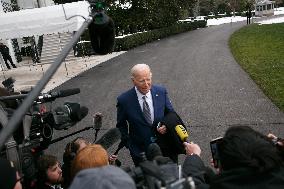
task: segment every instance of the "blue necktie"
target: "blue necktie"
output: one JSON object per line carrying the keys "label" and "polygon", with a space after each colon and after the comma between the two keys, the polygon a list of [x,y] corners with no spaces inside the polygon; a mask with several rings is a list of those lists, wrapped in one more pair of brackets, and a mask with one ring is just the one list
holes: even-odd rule
{"label": "blue necktie", "polygon": [[150,125],[152,125],[151,114],[149,106],[146,100],[146,96],[141,97],[143,98],[143,113],[146,120]]}

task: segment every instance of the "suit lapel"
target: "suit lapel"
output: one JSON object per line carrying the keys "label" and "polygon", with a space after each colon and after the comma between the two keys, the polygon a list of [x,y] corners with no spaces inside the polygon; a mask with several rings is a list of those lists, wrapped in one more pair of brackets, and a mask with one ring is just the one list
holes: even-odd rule
{"label": "suit lapel", "polygon": [[154,112],[154,121],[156,120],[157,110],[158,105],[157,107],[157,105],[159,96],[157,92],[155,87],[153,86],[152,85],[151,92],[152,97]]}
{"label": "suit lapel", "polygon": [[134,104],[134,110],[135,108],[138,112],[140,116],[141,115],[146,122],[146,120],[145,119],[139,103],[137,95],[134,87],[133,87],[131,92],[132,96],[131,98],[133,99],[130,101],[134,102],[133,106]]}

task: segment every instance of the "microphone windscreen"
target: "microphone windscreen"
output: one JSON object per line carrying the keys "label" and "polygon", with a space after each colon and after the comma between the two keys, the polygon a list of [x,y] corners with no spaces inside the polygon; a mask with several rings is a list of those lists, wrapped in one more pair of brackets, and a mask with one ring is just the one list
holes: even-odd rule
{"label": "microphone windscreen", "polygon": [[[88,28],[92,47],[94,51],[98,54],[104,55],[109,53],[112,52],[113,48],[114,48],[115,34],[115,28],[113,20],[110,18],[108,18],[106,23],[100,24],[98,24],[94,22],[91,23]],[[104,16],[107,16],[103,12]]]}
{"label": "microphone windscreen", "polygon": [[162,153],[160,148],[157,143],[151,143],[148,147],[146,153],[147,160],[151,161],[155,159],[155,157],[160,156],[162,156]]}
{"label": "microphone windscreen", "polygon": [[95,142],[95,144],[99,144],[103,146],[106,149],[110,148],[113,145],[118,141],[121,139],[121,134],[119,129],[117,128],[111,128],[113,129],[109,129],[100,139]]}
{"label": "microphone windscreen", "polygon": [[102,127],[102,117],[103,117],[101,113],[97,112],[99,113],[96,113],[93,117],[94,128],[98,130],[99,129]]}

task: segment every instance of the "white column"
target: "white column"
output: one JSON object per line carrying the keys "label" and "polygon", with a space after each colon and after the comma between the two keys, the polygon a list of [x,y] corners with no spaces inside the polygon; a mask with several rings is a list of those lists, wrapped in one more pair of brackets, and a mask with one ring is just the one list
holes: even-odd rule
{"label": "white column", "polygon": [[0,68],[1,72],[3,69],[4,71],[6,67],[5,64],[4,60],[1,53],[0,54]]}
{"label": "white column", "polygon": [[18,62],[15,55],[14,49],[12,44],[12,40],[10,39],[8,40],[7,41],[7,45],[9,49],[9,52],[14,64],[17,66],[16,63],[18,63]]}
{"label": "white column", "polygon": [[0,0],[0,13],[3,13],[4,12],[2,2]]}

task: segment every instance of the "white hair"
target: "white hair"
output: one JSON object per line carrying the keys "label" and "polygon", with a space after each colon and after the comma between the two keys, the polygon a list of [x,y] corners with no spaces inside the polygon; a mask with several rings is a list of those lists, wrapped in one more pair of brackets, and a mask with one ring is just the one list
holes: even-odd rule
{"label": "white hair", "polygon": [[151,76],[152,76],[152,73],[150,67],[146,64],[137,64],[133,66],[131,70],[131,78],[134,78],[138,72],[143,71],[141,70],[145,70],[149,71]]}

